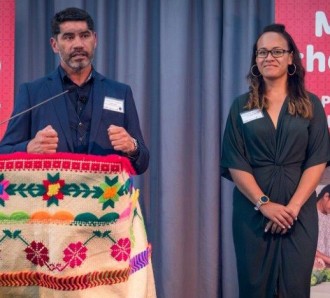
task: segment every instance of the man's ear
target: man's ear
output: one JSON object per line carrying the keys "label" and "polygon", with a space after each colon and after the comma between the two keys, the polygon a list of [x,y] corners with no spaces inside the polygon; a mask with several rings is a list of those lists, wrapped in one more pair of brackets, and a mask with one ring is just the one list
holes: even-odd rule
{"label": "man's ear", "polygon": [[94,32],[95,39],[94,48],[95,50],[97,46],[97,41],[98,41],[96,32]]}
{"label": "man's ear", "polygon": [[50,40],[50,44],[52,48],[54,53],[59,53],[59,52],[56,39],[53,37],[51,37]]}

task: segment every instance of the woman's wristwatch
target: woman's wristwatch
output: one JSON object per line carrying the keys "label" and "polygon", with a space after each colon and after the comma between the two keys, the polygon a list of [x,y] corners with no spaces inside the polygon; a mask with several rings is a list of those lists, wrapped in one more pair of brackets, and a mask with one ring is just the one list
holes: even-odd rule
{"label": "woman's wristwatch", "polygon": [[260,207],[265,204],[267,204],[270,200],[268,196],[264,195],[260,197],[254,208],[257,211],[259,211]]}

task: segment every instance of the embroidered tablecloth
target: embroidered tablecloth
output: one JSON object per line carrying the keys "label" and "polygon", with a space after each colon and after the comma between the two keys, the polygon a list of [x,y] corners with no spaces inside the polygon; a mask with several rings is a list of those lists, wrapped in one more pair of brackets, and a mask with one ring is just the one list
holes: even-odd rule
{"label": "embroidered tablecloth", "polygon": [[140,191],[133,186],[134,171],[128,159],[115,155],[102,157],[98,156],[61,153],[50,155],[41,155],[21,153],[0,156],[0,297],[135,297],[156,297],[151,262],[151,248],[147,241],[143,219],[138,200]]}

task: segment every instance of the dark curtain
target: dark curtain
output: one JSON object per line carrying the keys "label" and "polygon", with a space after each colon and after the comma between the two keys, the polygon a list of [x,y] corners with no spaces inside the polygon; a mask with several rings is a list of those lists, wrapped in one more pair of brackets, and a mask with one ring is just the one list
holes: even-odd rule
{"label": "dark curtain", "polygon": [[50,21],[55,12],[67,7],[74,6],[86,9],[95,19],[98,43],[94,65],[98,71],[111,78],[131,85],[140,117],[141,126],[151,154],[150,167],[145,174],[135,179],[141,191],[141,198],[149,239],[153,246],[153,261],[157,287],[158,297],[183,298],[237,297],[237,281],[231,233],[231,196],[232,184],[219,178],[219,167],[221,138],[229,107],[235,96],[247,90],[245,78],[248,71],[252,44],[264,25],[274,21],[274,0],[74,0],[16,0],[15,88],[16,93],[20,83],[38,78],[52,71],[59,64],[49,45]]}

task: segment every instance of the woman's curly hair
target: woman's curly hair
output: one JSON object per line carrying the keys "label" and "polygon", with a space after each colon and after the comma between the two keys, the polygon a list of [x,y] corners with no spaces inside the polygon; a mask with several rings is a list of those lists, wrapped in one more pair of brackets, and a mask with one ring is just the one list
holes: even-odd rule
{"label": "woman's curly hair", "polygon": [[[285,26],[282,24],[272,24],[265,27],[263,31],[257,39],[254,45],[252,54],[250,70],[255,70],[256,53],[258,40],[265,32],[275,32],[281,34],[288,44],[288,49],[293,55],[293,65],[288,67],[289,72],[294,74],[288,76],[288,95],[289,101],[288,112],[292,115],[298,115],[304,118],[312,119],[313,113],[312,104],[308,97],[304,82],[305,72],[298,49],[291,35],[285,30]],[[250,71],[247,77],[250,85],[249,92],[249,99],[246,108],[251,109],[255,108],[262,109],[267,109],[268,105],[268,101],[265,95],[265,81],[261,75],[257,76],[252,74]],[[256,74],[256,71],[253,72]]]}

